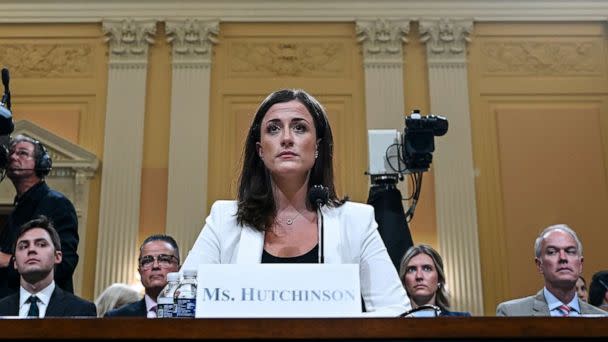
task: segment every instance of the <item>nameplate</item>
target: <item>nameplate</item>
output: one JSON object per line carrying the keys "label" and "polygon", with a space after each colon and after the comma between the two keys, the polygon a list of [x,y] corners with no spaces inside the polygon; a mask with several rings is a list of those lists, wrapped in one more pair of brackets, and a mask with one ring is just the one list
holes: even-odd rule
{"label": "nameplate", "polygon": [[356,317],[361,315],[361,300],[359,276],[359,264],[246,264],[209,264],[199,266],[198,275],[196,317],[258,317]]}

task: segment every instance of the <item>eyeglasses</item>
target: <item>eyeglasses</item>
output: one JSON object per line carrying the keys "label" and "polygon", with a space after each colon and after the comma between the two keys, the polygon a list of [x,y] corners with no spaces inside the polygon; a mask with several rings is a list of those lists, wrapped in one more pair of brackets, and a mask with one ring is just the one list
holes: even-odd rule
{"label": "eyeglasses", "polygon": [[139,264],[140,268],[147,270],[153,267],[155,261],[157,261],[159,267],[164,268],[168,268],[175,264],[179,263],[179,259],[176,256],[172,255],[161,254],[157,256],[150,255],[144,256],[139,259]]}
{"label": "eyeglasses", "polygon": [[9,152],[9,156],[15,154],[16,154],[17,157],[21,159],[26,159],[34,156],[32,155],[34,154],[29,154],[31,153],[27,150],[21,149],[19,150],[14,150]]}

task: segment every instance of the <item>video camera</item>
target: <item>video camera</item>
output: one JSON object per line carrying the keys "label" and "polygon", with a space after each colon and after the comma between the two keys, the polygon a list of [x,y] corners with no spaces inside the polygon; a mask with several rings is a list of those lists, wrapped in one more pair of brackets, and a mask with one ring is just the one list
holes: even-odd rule
{"label": "video camera", "polygon": [[374,180],[390,178],[395,180],[404,174],[422,173],[428,170],[432,161],[432,154],[435,150],[434,137],[446,134],[448,129],[448,122],[445,117],[437,115],[430,115],[422,116],[416,108],[410,115],[405,117],[405,127],[402,135],[396,130],[369,130],[368,134],[369,150],[369,169],[368,173],[372,178],[372,184]]}
{"label": "video camera", "polygon": [[434,136],[442,136],[447,133],[448,127],[448,122],[445,117],[434,115],[421,116],[419,110],[414,110],[411,115],[405,118],[405,127],[403,137],[403,144],[402,153],[405,164],[406,172],[414,173],[415,172],[423,172],[427,171],[432,161],[432,153],[435,149],[434,140]]}
{"label": "video camera", "polygon": [[368,134],[369,156],[369,169],[367,173],[370,177],[372,187],[383,187],[389,189],[394,189],[399,180],[403,180],[405,174],[410,175],[412,182],[412,194],[406,200],[412,200],[411,205],[406,214],[406,220],[411,220],[420,194],[423,173],[428,170],[432,161],[432,154],[435,150],[434,137],[446,134],[448,129],[448,122],[445,117],[437,115],[430,115],[422,116],[419,110],[413,110],[412,114],[405,117],[405,127],[402,134],[395,130],[369,130]]}

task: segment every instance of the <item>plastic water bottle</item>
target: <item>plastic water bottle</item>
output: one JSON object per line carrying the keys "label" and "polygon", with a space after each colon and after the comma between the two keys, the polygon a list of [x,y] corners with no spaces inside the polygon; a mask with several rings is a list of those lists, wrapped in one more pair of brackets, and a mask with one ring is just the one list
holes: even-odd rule
{"label": "plastic water bottle", "polygon": [[176,317],[195,317],[196,307],[197,281],[196,277],[197,275],[197,270],[184,270],[183,273],[184,278],[177,288],[174,295],[176,306],[175,308],[176,312]]}
{"label": "plastic water bottle", "polygon": [[179,285],[180,274],[176,272],[172,272],[167,274],[167,280],[168,282],[157,298],[157,318],[170,318],[176,316],[175,309],[175,300],[174,295],[176,290]]}

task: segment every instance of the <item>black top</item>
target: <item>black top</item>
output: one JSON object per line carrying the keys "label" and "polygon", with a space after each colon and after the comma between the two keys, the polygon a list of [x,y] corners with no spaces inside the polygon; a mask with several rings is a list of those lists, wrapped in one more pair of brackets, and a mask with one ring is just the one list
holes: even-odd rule
{"label": "black top", "polygon": [[299,256],[293,257],[280,257],[274,256],[270,254],[265,250],[263,250],[262,259],[262,263],[319,263],[318,248],[318,243],[311,250],[304,254]]}
{"label": "black top", "polygon": [[[77,248],[79,240],[77,215],[74,207],[70,200],[62,194],[49,188],[46,182],[42,181],[28,189],[21,197],[15,197],[15,206],[9,217],[5,226],[0,228],[0,250],[5,253],[12,254],[12,246],[16,239],[20,226],[37,216],[42,214],[51,220],[60,237],[62,253],[62,262],[55,267],[54,279],[57,286],[66,291],[73,293],[73,287],[72,276],[78,262]],[[19,275],[12,265],[0,269],[0,298],[19,291]]]}

